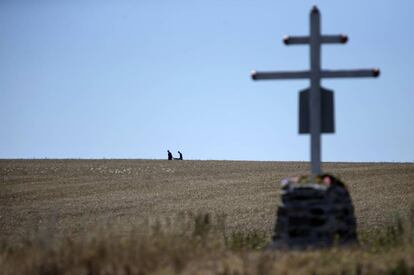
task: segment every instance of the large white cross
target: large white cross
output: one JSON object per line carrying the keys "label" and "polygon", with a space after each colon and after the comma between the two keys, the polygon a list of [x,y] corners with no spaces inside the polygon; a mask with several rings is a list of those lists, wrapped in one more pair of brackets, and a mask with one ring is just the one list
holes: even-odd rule
{"label": "large white cross", "polygon": [[253,71],[251,75],[253,80],[291,79],[310,79],[310,94],[309,99],[310,121],[311,147],[311,174],[315,176],[321,173],[321,87],[320,83],[322,78],[336,78],[359,77],[375,77],[379,76],[380,72],[378,68],[370,69],[346,70],[322,70],[320,63],[321,44],[342,43],[347,43],[348,37],[344,35],[321,35],[320,28],[320,12],[315,5],[310,12],[310,36],[288,36],[284,38],[285,45],[306,44],[310,44],[310,70],[305,71],[279,72],[259,72]]}

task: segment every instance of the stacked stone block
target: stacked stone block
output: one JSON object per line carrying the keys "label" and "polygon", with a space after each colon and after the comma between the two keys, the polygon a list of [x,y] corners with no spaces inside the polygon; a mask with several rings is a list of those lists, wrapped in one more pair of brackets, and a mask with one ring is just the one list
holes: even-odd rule
{"label": "stacked stone block", "polygon": [[326,247],[336,244],[351,244],[357,242],[356,221],[354,214],[354,210],[349,193],[343,184],[332,177],[332,183],[328,185],[322,184],[300,184],[292,182],[285,184],[282,191],[282,202],[277,211],[277,219],[274,230],[272,248],[309,248]]}

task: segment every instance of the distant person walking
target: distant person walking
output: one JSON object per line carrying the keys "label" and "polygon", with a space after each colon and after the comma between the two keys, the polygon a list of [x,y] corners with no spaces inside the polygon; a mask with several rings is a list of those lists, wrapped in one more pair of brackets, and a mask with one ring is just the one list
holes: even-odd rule
{"label": "distant person walking", "polygon": [[173,156],[171,152],[168,150],[167,149],[168,155],[168,160],[173,160]]}
{"label": "distant person walking", "polygon": [[179,156],[179,160],[183,160],[183,156],[181,152],[179,150],[178,152]]}

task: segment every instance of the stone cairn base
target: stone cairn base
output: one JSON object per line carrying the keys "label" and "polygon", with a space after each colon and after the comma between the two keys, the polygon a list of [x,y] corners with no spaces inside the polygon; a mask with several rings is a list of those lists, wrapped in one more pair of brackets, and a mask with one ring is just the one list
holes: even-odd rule
{"label": "stone cairn base", "polygon": [[356,221],[354,214],[354,210],[350,195],[343,183],[331,175],[323,175],[317,178],[316,183],[309,183],[309,179],[304,177],[300,178],[293,178],[282,181],[282,202],[277,211],[277,218],[270,248],[294,248],[298,249],[327,247],[336,244],[351,244],[357,242]]}

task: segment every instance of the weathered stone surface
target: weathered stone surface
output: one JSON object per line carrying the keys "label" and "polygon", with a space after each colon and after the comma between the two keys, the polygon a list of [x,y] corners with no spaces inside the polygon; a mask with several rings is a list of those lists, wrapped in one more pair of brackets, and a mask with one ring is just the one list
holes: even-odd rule
{"label": "weathered stone surface", "polygon": [[282,202],[277,211],[277,218],[272,239],[272,243],[271,248],[296,248],[323,247],[330,246],[334,244],[349,244],[357,242],[356,221],[354,214],[354,210],[349,193],[344,185],[334,177],[330,176],[329,184],[300,184],[293,182],[284,185],[282,195]]}

